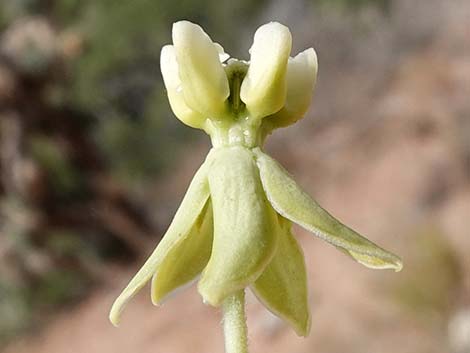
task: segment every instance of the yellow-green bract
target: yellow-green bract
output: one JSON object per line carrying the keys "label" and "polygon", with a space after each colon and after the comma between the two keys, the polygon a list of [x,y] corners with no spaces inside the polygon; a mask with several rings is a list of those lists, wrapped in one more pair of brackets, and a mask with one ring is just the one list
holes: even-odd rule
{"label": "yellow-green bract", "polygon": [[114,303],[109,318],[117,326],[123,306],[152,278],[151,294],[154,305],[161,303],[170,293],[200,276],[198,289],[205,303],[218,307],[226,299],[248,286],[267,308],[290,324],[300,336],[308,335],[310,320],[308,305],[306,270],[302,251],[291,232],[292,221],[349,255],[358,262],[370,268],[401,270],[402,264],[398,257],[376,245],[335,219],[307,194],[276,161],[263,152],[262,148],[265,138],[276,128],[287,126],[302,118],[309,106],[317,74],[317,61],[315,52],[311,47],[291,59],[291,36],[287,27],[274,22],[261,26],[255,33],[250,62],[230,59],[219,44],[213,42],[199,26],[186,21],[173,24],[173,44],[163,47],[161,55],[161,68],[171,107],[178,118],[189,126],[202,129],[210,135],[213,146],[206,159],[195,175],[183,200],[167,232],[147,261]]}

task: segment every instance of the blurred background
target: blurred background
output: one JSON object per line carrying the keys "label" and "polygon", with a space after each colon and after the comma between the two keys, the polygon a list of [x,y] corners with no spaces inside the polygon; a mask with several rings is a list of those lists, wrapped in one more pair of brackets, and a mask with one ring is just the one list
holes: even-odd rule
{"label": "blurred background", "polygon": [[223,352],[220,311],[203,305],[193,285],[158,309],[152,306],[147,288],[129,304],[119,328],[113,328],[106,318],[112,302],[161,237],[177,207],[188,184],[210,147],[207,136],[180,123],[169,109],[159,69],[159,50],[171,41],[171,23],[183,18],[197,22],[234,57],[246,59],[255,29],[267,21],[278,20],[290,27],[293,35],[293,54],[313,45],[318,52],[320,72],[312,107],[302,122],[273,134],[266,147],[326,209],[349,225],[404,258],[405,267],[401,273],[368,270],[302,230],[295,229],[304,250],[308,267],[312,321],[311,335],[303,340],[266,310],[251,295],[247,296],[251,352],[470,353],[470,2],[463,0],[243,0],[222,2],[217,0],[0,0],[0,351],[10,353]]}

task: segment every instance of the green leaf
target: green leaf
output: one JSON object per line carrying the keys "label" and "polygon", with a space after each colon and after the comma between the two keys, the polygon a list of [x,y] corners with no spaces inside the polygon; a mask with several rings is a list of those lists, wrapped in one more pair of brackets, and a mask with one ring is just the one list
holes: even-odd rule
{"label": "green leaf", "polygon": [[190,232],[178,241],[167,254],[165,258],[158,267],[152,279],[152,288],[151,290],[152,302],[156,305],[160,304],[174,291],[192,281],[196,276],[200,274],[208,262],[211,252],[213,237],[213,216],[211,204],[209,200],[205,208],[201,213],[197,221],[193,226]]}
{"label": "green leaf", "polygon": [[111,322],[117,326],[119,323],[121,312],[126,304],[150,279],[171,250],[178,245],[181,240],[187,237],[196,221],[203,210],[209,197],[209,186],[207,176],[211,161],[211,154],[209,154],[206,160],[196,173],[178,210],[166,233],[152,254],[116,300],[113,305],[109,317]]}
{"label": "green leaf", "polygon": [[262,274],[252,286],[253,292],[264,305],[272,312],[290,324],[295,330],[299,336],[307,336],[310,328],[310,315],[308,301],[308,296],[307,277],[303,253],[299,245],[291,233],[291,222],[279,216],[279,238],[278,247],[275,255],[270,263]]}
{"label": "green leaf", "polygon": [[265,195],[259,177],[259,173],[253,155],[250,150],[239,146],[220,148],[216,150],[215,158],[208,176],[210,186],[211,198],[214,211],[214,240],[211,257],[207,266],[202,275],[198,288],[206,303],[217,306],[229,295],[236,291],[244,288],[256,280],[273,257],[277,244],[277,234],[275,226],[276,216]]}
{"label": "green leaf", "polygon": [[254,150],[260,171],[261,180],[267,196],[275,210],[286,218],[308,230],[324,240],[342,249],[358,262],[370,268],[381,269],[393,269],[399,272],[402,268],[402,262],[399,257],[383,249],[346,226],[332,216],[308,195],[300,187],[276,161],[265,154],[259,148]]}

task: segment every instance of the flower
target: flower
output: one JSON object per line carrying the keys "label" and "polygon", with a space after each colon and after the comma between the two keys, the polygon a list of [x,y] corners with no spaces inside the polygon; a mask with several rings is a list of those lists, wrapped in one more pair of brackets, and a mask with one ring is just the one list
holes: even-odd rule
{"label": "flower", "polygon": [[310,48],[291,58],[291,36],[287,27],[275,22],[263,25],[256,31],[250,53],[250,62],[228,58],[219,44],[213,42],[200,26],[182,20],[173,25],[173,45],[164,46],[161,53],[161,68],[171,107],[176,116],[184,123],[192,127],[202,129],[210,135],[213,146],[204,162],[195,175],[179,208],[168,230],[150,257],[115,302],[110,313],[110,320],[117,325],[123,306],[152,278],[151,295],[154,304],[159,304],[174,290],[189,283],[200,276],[198,288],[204,302],[216,307],[239,291],[249,287],[267,308],[290,324],[300,336],[308,335],[310,320],[307,296],[307,282],[305,265],[302,251],[291,232],[292,222],[296,223],[339,249],[369,268],[401,270],[403,264],[397,256],[381,248],[338,221],[302,190],[282,166],[262,151],[264,140],[274,129],[287,126],[302,118],[309,106],[317,74],[317,58],[314,50]]}

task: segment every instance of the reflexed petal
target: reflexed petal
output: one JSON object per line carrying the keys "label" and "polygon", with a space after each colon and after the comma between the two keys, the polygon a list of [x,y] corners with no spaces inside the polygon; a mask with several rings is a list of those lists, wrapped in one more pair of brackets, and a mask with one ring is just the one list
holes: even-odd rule
{"label": "reflexed petal", "polygon": [[189,233],[197,220],[205,205],[209,197],[209,188],[207,176],[211,161],[211,154],[209,154],[204,163],[196,173],[179,208],[174,217],[167,231],[158,245],[142,267],[115,301],[112,307],[109,318],[114,325],[119,325],[120,315],[124,307],[129,300],[148,282],[155,272],[157,268],[182,237]]}
{"label": "reflexed petal", "polygon": [[393,269],[399,272],[402,268],[402,262],[400,258],[376,245],[353,230],[347,227],[333,217],[300,188],[299,186],[277,162],[257,148],[254,152],[256,154],[262,182],[264,189],[269,200],[276,211],[286,218],[298,224],[324,240],[344,250],[357,261],[370,268],[383,269]]}
{"label": "reflexed petal", "polygon": [[229,95],[229,87],[227,78],[224,70],[219,58],[219,53],[217,48],[209,37],[200,26],[187,21],[178,21],[173,26],[173,41],[175,49],[184,97],[187,104],[190,108],[200,113],[206,117],[216,117],[225,111],[225,101]]}
{"label": "reflexed petal", "polygon": [[295,330],[299,336],[307,336],[310,328],[310,315],[308,301],[307,277],[303,252],[295,239],[290,232],[291,222],[279,216],[281,223],[279,230],[279,237],[277,250],[273,258],[262,274],[251,287],[255,294],[271,312],[288,322]]}
{"label": "reflexed petal", "polygon": [[217,307],[226,297],[234,292],[247,286],[257,279],[272,258],[277,245],[276,216],[274,211],[265,197],[259,177],[258,169],[255,163],[253,154],[248,149],[239,146],[218,149],[208,177],[210,186],[211,198],[214,211],[214,239],[211,257],[207,266],[202,275],[198,288],[205,302]]}
{"label": "reflexed petal", "polygon": [[184,100],[178,69],[178,65],[176,59],[174,47],[171,45],[167,45],[162,48],[160,59],[160,66],[170,105],[174,113],[178,119],[187,125],[196,128],[203,128],[204,123],[206,118],[202,115],[189,108]]}
{"label": "reflexed petal", "polygon": [[269,124],[274,128],[284,127],[292,124],[301,119],[309,108],[316,79],[318,66],[316,53],[313,48],[309,48],[293,58],[290,58],[288,63],[286,80],[287,84],[287,94],[285,104],[283,108],[272,116],[263,121]]}
{"label": "reflexed petal", "polygon": [[213,219],[212,208],[209,200],[205,208],[201,213],[198,219],[189,232],[178,240],[167,254],[165,258],[158,267],[152,279],[152,291],[151,289],[152,302],[156,305],[160,304],[174,291],[190,282],[198,276],[207,264],[211,253],[213,234]]}
{"label": "reflexed petal", "polygon": [[392,267],[389,260],[385,260],[379,257],[371,255],[363,254],[351,250],[347,250],[338,246],[337,249],[341,251],[355,260],[360,263],[367,267],[375,269],[393,269],[398,272],[402,269],[402,263],[399,258],[398,261],[395,265],[395,267]]}
{"label": "reflexed petal", "polygon": [[256,31],[253,44],[250,50],[251,56],[250,65],[246,76],[242,84],[240,94],[241,99],[245,104],[252,117],[264,117],[272,114],[280,110],[284,105],[286,94],[286,76],[287,64],[291,48],[292,39],[289,29],[285,26],[276,22],[272,22],[262,26]]}

